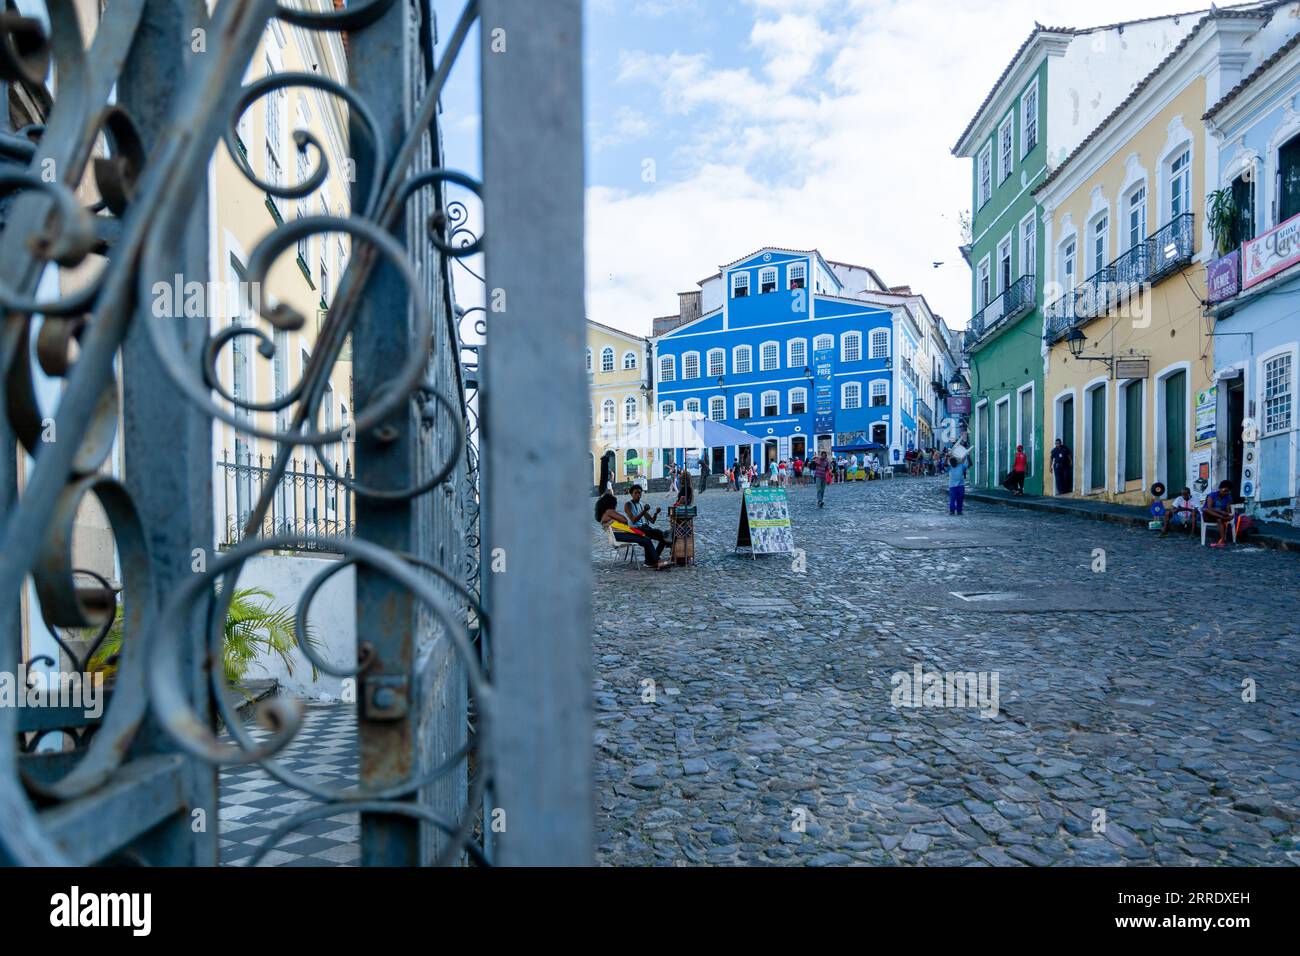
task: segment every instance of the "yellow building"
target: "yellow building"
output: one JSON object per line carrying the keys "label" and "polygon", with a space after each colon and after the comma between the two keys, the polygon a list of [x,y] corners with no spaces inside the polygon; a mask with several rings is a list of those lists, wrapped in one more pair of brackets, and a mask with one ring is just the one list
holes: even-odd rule
{"label": "yellow building", "polygon": [[[268,403],[289,393],[301,380],[350,252],[350,239],[342,233],[311,235],[279,255],[259,293],[265,307],[285,302],[307,320],[299,331],[281,331],[239,306],[248,263],[257,244],[281,222],[308,215],[348,216],[350,207],[348,116],[344,101],[313,88],[290,86],[260,96],[242,115],[237,128],[240,155],[260,181],[288,186],[305,181],[320,165],[314,148],[299,149],[298,130],[309,132],[324,148],[329,175],[315,191],[299,200],[275,197],[249,180],[223,145],[218,147],[210,168],[211,203],[210,270],[222,293],[208,307],[213,334],[234,323],[260,328],[274,343],[274,355],[264,357],[255,338],[241,335],[223,347],[216,367],[223,387],[246,402]],[[268,465],[277,446],[219,421],[214,423],[216,531],[219,543],[232,542],[261,489],[262,465]],[[305,30],[274,18],[270,20],[244,79],[246,85],[268,75],[292,72],[323,75],[347,84],[346,49],[338,32]],[[328,533],[335,531],[349,509],[336,485],[302,478],[275,496],[275,528]],[[317,420],[319,430],[342,427],[353,417],[350,351],[346,348],[334,366]],[[243,421],[257,428],[282,430],[297,408],[293,403],[282,410],[238,413]],[[293,470],[313,475],[318,467],[315,450],[302,446],[295,450]],[[319,452],[336,469],[347,467],[352,451],[337,444]],[[329,0],[312,0],[311,6],[332,10]]]}
{"label": "yellow building", "polygon": [[[657,449],[615,449],[618,440],[627,433],[654,420],[647,339],[588,320],[586,362],[590,394],[591,457],[592,485],[599,483],[599,464],[602,457],[611,450],[615,451],[614,481],[626,481],[633,477],[652,475],[659,453]],[[639,458],[647,461],[645,466],[629,466],[628,462]]]}
{"label": "yellow building", "polygon": [[[1149,488],[1158,480],[1172,497],[1185,485],[1201,497],[1214,479],[1215,413],[1213,338],[1203,313],[1204,264],[1215,255],[1205,215],[1207,189],[1218,182],[1218,143],[1207,135],[1202,118],[1208,109],[1300,29],[1293,17],[1278,15],[1277,5],[1210,10],[1183,40],[1071,154],[1061,159],[1034,193],[1044,222],[1044,333],[1045,491],[1137,504],[1149,502]],[[1074,467],[1061,488],[1052,480],[1051,449],[1058,438],[1071,448]]]}
{"label": "yellow building", "polygon": [[1206,137],[1201,118],[1207,107],[1207,81],[1182,48],[1137,87],[1134,94],[1052,172],[1035,194],[1043,212],[1046,255],[1044,381],[1046,447],[1042,450],[1044,475],[1053,476],[1051,452],[1058,438],[1071,450],[1074,468],[1066,481],[1048,481],[1044,492],[1145,504],[1151,484],[1161,480],[1173,493],[1194,478],[1192,465],[1202,448],[1195,433],[1194,397],[1209,385],[1212,366],[1199,298],[1207,250],[1201,212],[1205,191]]}

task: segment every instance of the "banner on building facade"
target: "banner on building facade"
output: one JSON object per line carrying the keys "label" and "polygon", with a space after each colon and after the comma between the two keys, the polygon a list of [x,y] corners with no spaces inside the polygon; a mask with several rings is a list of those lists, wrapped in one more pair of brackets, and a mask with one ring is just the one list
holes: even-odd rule
{"label": "banner on building facade", "polygon": [[815,390],[814,401],[815,414],[814,435],[828,434],[834,432],[834,386],[833,379],[834,349],[820,349],[813,352],[814,385]]}
{"label": "banner on building facade", "polygon": [[1295,264],[1300,261],[1300,214],[1290,218],[1262,235],[1243,244],[1242,277],[1242,288],[1249,288]]}
{"label": "banner on building facade", "polygon": [[1195,444],[1202,444],[1216,439],[1217,386],[1212,385],[1206,389],[1196,392],[1195,416]]}
{"label": "banner on building facade", "polygon": [[752,555],[767,553],[794,553],[791,521],[788,508],[788,500],[784,488],[763,488],[748,488],[742,494],[740,517],[736,545],[736,549],[749,548]]}
{"label": "banner on building facade", "polygon": [[967,395],[954,395],[946,397],[946,407],[949,415],[971,415],[971,396]]}

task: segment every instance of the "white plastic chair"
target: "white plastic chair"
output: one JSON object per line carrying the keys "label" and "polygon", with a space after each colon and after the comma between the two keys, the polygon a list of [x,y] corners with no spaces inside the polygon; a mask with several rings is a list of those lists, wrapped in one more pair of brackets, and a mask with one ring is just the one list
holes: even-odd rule
{"label": "white plastic chair", "polygon": [[633,552],[634,544],[618,540],[615,536],[614,529],[610,526],[606,526],[609,544],[618,552],[621,548],[623,557],[626,563],[632,563],[634,559]]}
{"label": "white plastic chair", "polygon": [[[1207,540],[1207,529],[1211,524],[1217,529],[1218,524],[1217,520],[1211,519],[1207,520],[1204,514],[1204,506],[1197,508],[1198,519],[1200,524],[1201,540],[1201,546],[1206,546]],[[1237,524],[1235,520],[1229,520],[1229,527],[1233,544],[1237,544]],[[1240,512],[1244,510],[1244,505],[1235,504],[1231,506],[1234,517]]]}

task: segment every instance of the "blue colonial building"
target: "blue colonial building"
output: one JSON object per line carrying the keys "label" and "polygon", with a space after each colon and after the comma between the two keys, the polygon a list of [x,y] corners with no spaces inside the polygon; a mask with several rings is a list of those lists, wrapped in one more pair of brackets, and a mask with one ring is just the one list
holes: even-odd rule
{"label": "blue colonial building", "polygon": [[1296,417],[1300,390],[1300,323],[1295,304],[1300,293],[1300,62],[1300,37],[1297,33],[1210,108],[1204,118],[1219,142],[1216,167],[1211,167],[1209,181],[1231,213],[1221,218],[1214,238],[1223,256],[1208,263],[1206,299],[1212,324],[1215,383],[1205,396],[1198,396],[1198,429],[1204,426],[1216,437],[1212,480],[1229,480],[1255,518],[1300,524],[1300,420]]}
{"label": "blue colonial building", "polygon": [[[708,449],[709,468],[717,473],[741,459],[763,466],[772,459],[788,459],[835,447],[879,443],[894,461],[917,442],[919,401],[930,385],[928,363],[920,356],[926,337],[906,300],[917,298],[908,291],[889,290],[872,269],[827,260],[817,251],[767,247],[721,267],[716,274],[699,282],[700,290],[681,294],[680,315],[655,319],[652,343],[655,402],[659,417],[681,410],[695,410],[755,436],[753,445]],[[660,461],[684,463],[684,449],[666,450]]]}

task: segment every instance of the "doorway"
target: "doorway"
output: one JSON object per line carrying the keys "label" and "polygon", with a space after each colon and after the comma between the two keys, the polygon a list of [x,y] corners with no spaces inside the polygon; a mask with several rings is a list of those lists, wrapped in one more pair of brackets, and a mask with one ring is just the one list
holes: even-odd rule
{"label": "doorway", "polygon": [[1187,373],[1183,369],[1171,374],[1164,379],[1165,469],[1164,481],[1167,488],[1180,488],[1188,482],[1187,466]]}
{"label": "doorway", "polygon": [[725,447],[716,447],[711,450],[711,462],[710,467],[711,473],[716,475],[725,472],[726,468],[726,451]]}
{"label": "doorway", "polygon": [[1089,458],[1088,491],[1097,491],[1105,489],[1107,433],[1106,396],[1107,389],[1103,383],[1088,392],[1089,410]]}
{"label": "doorway", "polygon": [[805,436],[800,435],[791,437],[791,458],[800,459],[806,458],[807,454],[806,440]]}
{"label": "doorway", "polygon": [[1227,426],[1228,432],[1226,446],[1227,450],[1226,477],[1232,484],[1234,491],[1240,492],[1244,451],[1244,445],[1242,435],[1242,426],[1245,405],[1244,400],[1245,393],[1244,376],[1239,377],[1226,383],[1227,415]]}
{"label": "doorway", "polygon": [[778,461],[779,455],[779,447],[778,440],[774,438],[764,441],[764,465],[767,469],[772,462]]}
{"label": "doorway", "polygon": [[[1060,425],[1057,437],[1061,439],[1070,452],[1072,462],[1077,450],[1075,446],[1075,420],[1074,395],[1069,395],[1060,402]],[[1073,470],[1073,465],[1071,465],[1070,474],[1062,486],[1057,488],[1057,494],[1067,494],[1072,490]]]}
{"label": "doorway", "polygon": [[883,423],[877,423],[872,425],[871,432],[871,442],[883,445],[887,445],[887,426]]}

